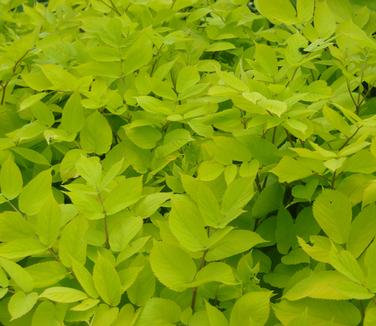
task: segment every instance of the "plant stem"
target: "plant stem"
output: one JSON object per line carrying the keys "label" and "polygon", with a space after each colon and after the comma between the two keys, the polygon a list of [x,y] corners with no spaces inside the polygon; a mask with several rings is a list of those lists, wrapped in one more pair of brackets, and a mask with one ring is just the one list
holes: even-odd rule
{"label": "plant stem", "polygon": [[110,247],[109,238],[108,221],[108,216],[104,207],[103,201],[99,191],[97,188],[98,194],[98,198],[102,207],[102,209],[104,216],[104,225],[105,243],[105,248],[109,249]]}
{"label": "plant stem", "polygon": [[348,137],[344,143],[338,150],[339,151],[343,149],[351,140],[357,133],[359,131],[360,127],[358,127],[354,133],[350,136]]}
{"label": "plant stem", "polygon": [[[195,309],[197,294],[198,287],[194,287],[192,290],[192,293],[191,308],[193,312]],[[206,259],[206,255],[208,251],[209,250],[205,250],[201,258],[200,265],[198,270],[200,270],[205,266],[206,262],[205,257]]]}
{"label": "plant stem", "polygon": [[336,171],[334,171],[332,176],[331,183],[331,189],[335,189],[336,174]]}

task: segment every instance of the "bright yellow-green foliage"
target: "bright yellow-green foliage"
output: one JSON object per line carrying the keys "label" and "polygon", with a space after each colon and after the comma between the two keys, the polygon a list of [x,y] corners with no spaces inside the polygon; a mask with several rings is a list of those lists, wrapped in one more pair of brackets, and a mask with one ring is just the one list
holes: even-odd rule
{"label": "bright yellow-green foliage", "polygon": [[198,326],[337,326],[376,325],[376,69],[376,2],[369,0],[220,0],[58,0],[44,1],[0,0],[0,324],[6,326],[162,326],[175,325]]}

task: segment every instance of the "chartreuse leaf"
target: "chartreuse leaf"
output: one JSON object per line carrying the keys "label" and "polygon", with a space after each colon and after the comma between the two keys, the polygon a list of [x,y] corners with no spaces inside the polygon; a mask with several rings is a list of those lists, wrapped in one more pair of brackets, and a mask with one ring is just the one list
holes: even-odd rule
{"label": "chartreuse leaf", "polygon": [[162,325],[169,326],[175,325],[180,320],[181,308],[173,301],[168,299],[160,298],[152,298],[147,301],[145,305],[142,309],[139,315],[135,324],[137,326],[157,325],[162,326]]}
{"label": "chartreuse leaf", "polygon": [[190,285],[188,284],[193,281],[196,274],[196,267],[191,257],[179,247],[162,242],[155,242],[150,255],[150,262],[153,272],[160,282],[170,288],[176,291],[182,291]]}
{"label": "chartreuse leaf", "polygon": [[258,244],[265,242],[263,238],[255,232],[250,231],[246,230],[232,230],[220,240],[213,245],[208,251],[206,258],[207,261],[214,261],[223,259],[241,253],[250,249]]}
{"label": "chartreuse leaf", "polygon": [[9,276],[22,291],[26,292],[30,292],[33,288],[33,282],[32,278],[28,272],[18,264],[10,260],[3,258],[0,257],[0,265],[6,272]]}
{"label": "chartreuse leaf", "polygon": [[365,314],[363,324],[365,326],[371,326],[375,324],[376,322],[376,305],[374,301],[370,301],[365,311]]}
{"label": "chartreuse leaf", "polygon": [[236,284],[236,282],[232,270],[230,266],[224,263],[220,262],[213,262],[205,266],[200,270],[197,273],[194,280],[190,285],[190,287],[197,287],[203,284],[211,282],[218,282],[223,284],[232,285]]}
{"label": "chartreuse leaf", "polygon": [[77,93],[73,93],[65,104],[62,116],[61,123],[61,127],[65,130],[69,132],[75,133],[80,131],[84,124],[84,113],[81,101],[80,95]]}
{"label": "chartreuse leaf", "polygon": [[344,325],[342,326],[358,325],[361,319],[360,311],[352,303],[344,301],[324,300],[307,298],[296,301],[283,300],[279,303],[273,306],[274,313],[282,324],[290,325],[304,313],[306,323],[309,325],[318,325],[327,323],[329,320],[335,325]]}
{"label": "chartreuse leaf", "polygon": [[8,211],[0,213],[0,242],[7,242],[18,239],[29,238],[34,237],[35,233],[31,223],[24,218],[23,218],[21,214],[17,212]]}
{"label": "chartreuse leaf", "polygon": [[0,244],[0,257],[11,259],[22,259],[28,256],[35,255],[43,253],[47,249],[41,242],[34,238],[21,238],[23,239],[18,239],[10,241],[9,242]]}
{"label": "chartreuse leaf", "polygon": [[108,305],[104,304],[100,304],[100,305],[96,307],[94,316],[92,320],[92,325],[95,326],[99,326],[104,324],[108,324],[112,325],[112,324],[116,319],[118,315],[118,308],[116,307],[109,307]]}
{"label": "chartreuse leaf", "polygon": [[117,186],[107,195],[103,202],[104,208],[107,214],[111,215],[116,213],[134,204],[141,198],[142,194],[142,176],[136,177],[125,179],[119,182]]}
{"label": "chartreuse leaf", "polygon": [[113,251],[121,251],[125,249],[131,241],[141,230],[143,225],[143,221],[141,217],[133,216],[129,214],[123,214],[122,212],[114,215],[108,218],[108,222],[109,243]]}
{"label": "chartreuse leaf", "polygon": [[375,242],[372,242],[370,246],[368,248],[365,253],[364,259],[364,263],[366,272],[366,283],[368,288],[370,289],[374,292],[376,292],[376,278],[375,274],[376,270],[376,263],[375,259],[376,255],[376,246]]}
{"label": "chartreuse leaf", "polygon": [[54,261],[45,261],[26,267],[25,270],[31,277],[33,282],[34,288],[43,288],[48,287],[54,285],[63,279],[68,275],[68,271],[66,269],[61,263]]}
{"label": "chartreuse leaf", "polygon": [[300,21],[305,22],[306,22],[312,19],[314,11],[315,0],[297,0],[297,16]]}
{"label": "chartreuse leaf", "polygon": [[181,180],[184,188],[187,194],[195,201],[204,220],[206,225],[217,227],[222,225],[222,215],[218,201],[213,192],[207,185],[194,178],[190,177],[191,176],[181,175]]}
{"label": "chartreuse leaf", "polygon": [[123,71],[125,74],[129,74],[139,69],[150,62],[152,58],[152,43],[146,34],[142,33],[141,32],[141,36],[137,38],[135,42],[132,43],[131,48],[127,49],[126,56],[124,60],[124,64]]}
{"label": "chartreuse leaf", "polygon": [[342,300],[357,299],[369,299],[374,295],[365,287],[350,280],[346,277],[335,271],[314,271],[307,277],[293,285],[286,293],[284,296],[287,300],[293,301],[308,297],[318,299]]}
{"label": "chartreuse leaf", "polygon": [[120,302],[121,297],[122,293],[121,288],[121,283],[119,275],[113,265],[108,259],[101,255],[98,255],[97,259],[94,266],[93,275],[93,279],[95,287],[98,293],[103,300],[108,304],[112,306],[117,306]]}
{"label": "chartreuse leaf", "polygon": [[253,184],[254,178],[248,177],[239,178],[230,183],[225,192],[221,204],[221,210],[225,216],[224,223],[228,223],[230,221],[235,218],[243,212],[243,208],[252,198],[254,194],[254,189]]}
{"label": "chartreuse leaf", "polygon": [[326,38],[332,35],[334,32],[336,28],[335,18],[333,13],[332,12],[329,7],[326,0],[321,0],[323,1],[315,1],[314,24],[316,30],[320,38]]}
{"label": "chartreuse leaf", "polygon": [[100,301],[99,299],[95,299],[89,298],[84,300],[75,306],[70,309],[70,310],[75,311],[86,311],[94,307],[100,303]]}
{"label": "chartreuse leaf", "polygon": [[1,194],[9,200],[13,199],[19,195],[22,189],[23,183],[22,175],[20,170],[14,161],[10,156],[6,161],[2,164],[0,172],[0,182]]}
{"label": "chartreuse leaf", "polygon": [[222,312],[215,307],[211,305],[207,302],[205,302],[205,305],[207,317],[209,322],[209,326],[227,326],[228,324],[228,322],[226,318]]}
{"label": "chartreuse leaf", "polygon": [[30,311],[36,303],[38,299],[38,293],[34,292],[27,294],[21,291],[14,293],[14,295],[10,298],[8,305],[8,309],[11,316],[13,320],[21,317]]}
{"label": "chartreuse leaf", "polygon": [[58,204],[55,199],[51,195],[45,202],[41,209],[38,213],[36,219],[36,232],[41,242],[42,243],[47,246],[51,246],[58,237],[61,223],[61,210]]}
{"label": "chartreuse leaf", "polygon": [[155,291],[156,284],[156,280],[152,271],[149,263],[146,263],[142,271],[138,275],[135,281],[127,291],[127,295],[132,303],[139,306],[144,306],[147,301],[154,295]]}
{"label": "chartreuse leaf", "polygon": [[65,287],[50,287],[43,291],[39,296],[39,297],[44,298],[46,298],[52,301],[62,303],[71,303],[83,300],[87,298],[87,295],[83,292],[79,290],[73,288]]}
{"label": "chartreuse leaf", "polygon": [[287,24],[292,24],[296,19],[296,14],[295,9],[290,1],[286,0],[274,0],[270,1],[262,0],[256,0],[255,3],[257,10],[264,16],[268,19],[272,21],[276,21]]}
{"label": "chartreuse leaf", "polygon": [[346,243],[348,239],[351,227],[352,213],[350,200],[345,195],[338,191],[334,190],[324,190],[316,199],[313,205],[313,214],[316,220],[325,233],[335,242],[341,244]]}
{"label": "chartreuse leaf", "polygon": [[246,294],[239,298],[235,303],[231,312],[230,321],[230,326],[243,325],[264,325],[269,318],[270,308],[270,299],[273,293],[269,291],[254,291]]}
{"label": "chartreuse leaf", "polygon": [[89,152],[93,152],[100,155],[108,152],[111,146],[112,142],[112,131],[110,126],[108,122],[104,116],[98,112],[93,112],[90,116],[86,118],[85,124],[82,129],[80,133],[80,141],[81,147],[85,150]]}
{"label": "chartreuse leaf", "polygon": [[376,235],[376,205],[373,204],[366,207],[356,216],[352,222],[348,240],[347,243],[347,249],[353,254],[355,258],[361,255],[361,254],[375,237]]}
{"label": "chartreuse leaf", "polygon": [[196,67],[191,66],[187,66],[183,68],[179,72],[176,83],[176,88],[177,92],[182,93],[186,92],[188,90],[197,83],[199,82],[200,78],[199,72],[198,71]]}
{"label": "chartreuse leaf", "polygon": [[47,199],[52,196],[51,185],[52,179],[50,170],[46,170],[41,172],[36,176],[25,186],[20,195],[19,200],[19,207],[21,211],[29,215],[33,215],[37,213],[42,207]]}
{"label": "chartreuse leaf", "polygon": [[78,262],[85,263],[86,259],[87,239],[87,233],[88,225],[87,221],[82,218],[75,218],[66,225],[61,233],[61,236],[59,242],[59,256],[61,261],[66,267],[70,267],[72,263],[72,258],[76,259]]}
{"label": "chartreuse leaf", "polygon": [[55,326],[59,326],[60,322],[58,316],[56,307],[52,302],[48,301],[42,301],[37,307],[34,313],[32,318],[32,322],[31,326],[48,325]]}
{"label": "chartreuse leaf", "polygon": [[278,164],[271,170],[274,174],[278,176],[280,182],[292,182],[301,179],[305,178],[313,174],[313,171],[305,165],[300,161],[292,158],[288,156],[284,156]]}
{"label": "chartreuse leaf", "polygon": [[85,266],[73,259],[72,260],[72,269],[75,276],[77,280],[80,284],[87,294],[93,298],[97,298],[98,294],[95,288],[92,276],[89,272],[85,267]]}
{"label": "chartreuse leaf", "polygon": [[204,221],[197,207],[193,201],[186,196],[182,195],[177,195],[172,198],[171,203],[172,208],[169,217],[169,224],[171,231],[175,236],[181,245],[186,249],[192,251],[200,251],[206,248],[208,240],[207,231],[206,232]]}
{"label": "chartreuse leaf", "polygon": [[82,178],[86,179],[85,180],[88,184],[98,188],[101,180],[102,174],[102,167],[98,157],[89,157],[89,158],[83,155],[81,155],[81,156],[77,161],[75,165],[76,170]]}

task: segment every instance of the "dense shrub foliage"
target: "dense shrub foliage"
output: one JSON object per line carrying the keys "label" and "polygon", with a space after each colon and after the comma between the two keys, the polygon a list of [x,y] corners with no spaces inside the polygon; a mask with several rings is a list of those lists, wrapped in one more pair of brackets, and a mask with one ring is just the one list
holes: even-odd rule
{"label": "dense shrub foliage", "polygon": [[375,5],[373,1],[327,0],[259,0],[249,4],[242,0],[53,0],[45,2],[8,0],[0,1],[0,324],[34,326],[82,325],[104,326],[137,325],[243,326],[252,325],[376,325],[376,112],[375,85],[376,78]]}

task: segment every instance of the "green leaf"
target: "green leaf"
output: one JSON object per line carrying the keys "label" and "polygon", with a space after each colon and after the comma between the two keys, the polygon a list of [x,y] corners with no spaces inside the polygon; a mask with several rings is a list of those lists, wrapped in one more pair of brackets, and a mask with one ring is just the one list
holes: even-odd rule
{"label": "green leaf", "polygon": [[198,71],[196,67],[192,66],[187,66],[183,68],[182,68],[179,73],[176,82],[176,89],[178,93],[183,93],[185,92],[193,86],[200,81],[200,76]]}
{"label": "green leaf", "polygon": [[278,64],[276,54],[273,48],[269,46],[262,44],[256,44],[255,49],[255,55],[254,57],[257,64],[261,67],[263,71],[269,75],[274,76],[278,71]]}
{"label": "green leaf", "polygon": [[132,127],[128,128],[125,129],[127,134],[127,135],[132,142],[139,147],[145,149],[151,149],[155,147],[160,139],[162,138],[162,135],[158,129],[152,126],[140,126],[136,127]]}
{"label": "green leaf", "polygon": [[41,64],[40,67],[43,73],[51,83],[54,86],[51,89],[68,91],[76,89],[77,83],[77,79],[70,73],[65,70],[60,66],[52,64]]}
{"label": "green leaf", "polygon": [[9,200],[16,198],[20,193],[22,189],[23,183],[22,175],[20,170],[11,157],[10,157],[2,164],[0,172],[0,186],[2,195],[6,197]]}
{"label": "green leaf", "polygon": [[202,180],[203,181],[211,181],[216,179],[224,170],[224,166],[214,161],[204,161],[199,165],[198,170],[198,179]]}
{"label": "green leaf", "polygon": [[170,326],[175,325],[180,320],[181,308],[173,301],[168,299],[160,298],[150,298],[146,303],[144,307],[143,307],[135,324],[135,326],[146,326],[150,325],[161,326]]}
{"label": "green leaf", "polygon": [[151,269],[149,264],[146,264],[143,269],[138,275],[135,281],[127,291],[128,297],[133,304],[140,306],[144,306],[147,301],[154,295],[155,291],[156,284],[156,280]]}
{"label": "green leaf", "polygon": [[225,214],[226,218],[226,223],[230,221],[235,218],[243,212],[243,208],[252,198],[254,194],[254,189],[253,184],[254,178],[243,177],[245,178],[238,178],[231,182],[227,188],[224,194],[221,205],[221,211]]}
{"label": "green leaf", "polygon": [[36,217],[37,219],[36,228],[36,232],[40,239],[41,243],[49,247],[53,244],[58,237],[61,223],[61,211],[60,207],[53,197],[48,198],[44,204],[41,208]]}
{"label": "green leaf", "polygon": [[138,177],[128,178],[119,182],[117,186],[107,195],[103,202],[104,208],[107,214],[110,215],[117,213],[134,204],[141,198],[142,194],[142,176]]}
{"label": "green leaf", "polygon": [[0,213],[0,242],[7,242],[18,239],[29,238],[34,237],[35,233],[32,227],[31,223],[22,217],[21,213],[8,211]]}
{"label": "green leaf", "polygon": [[233,272],[230,266],[224,263],[220,262],[215,262],[207,265],[198,271],[193,282],[190,285],[190,287],[197,287],[203,284],[211,282],[217,282],[229,285],[233,285],[237,283],[234,277]]}
{"label": "green leaf", "polygon": [[298,19],[302,22],[307,22],[311,20],[313,16],[315,0],[297,0],[297,15]]}
{"label": "green leaf", "polygon": [[228,322],[226,318],[222,312],[215,307],[211,305],[207,302],[205,302],[205,305],[207,317],[209,322],[209,326],[227,326],[228,324]]}
{"label": "green leaf", "polygon": [[349,236],[347,243],[347,249],[356,257],[360,256],[363,251],[367,248],[371,241],[375,238],[376,234],[376,205],[372,204],[364,208],[354,219],[351,225]]}
{"label": "green leaf", "polygon": [[141,230],[143,225],[143,221],[141,217],[131,216],[128,214],[119,213],[108,217],[108,226],[109,240],[110,246],[113,251],[121,251],[125,249],[131,241]]}
{"label": "green leaf", "polygon": [[50,287],[43,291],[39,296],[39,297],[44,298],[46,298],[52,301],[62,303],[71,303],[83,300],[87,298],[87,295],[83,292],[73,288],[65,287]]}
{"label": "green leaf", "polygon": [[273,307],[274,313],[282,324],[289,325],[296,319],[304,313],[306,323],[309,325],[314,325],[325,324],[330,320],[332,324],[345,326],[358,325],[361,320],[361,316],[360,312],[352,303],[344,301],[336,301],[322,300],[306,298],[296,301],[291,301],[283,300],[275,305]]}
{"label": "green leaf", "polygon": [[163,193],[154,193],[147,195],[144,197],[134,205],[133,210],[137,216],[139,216],[143,218],[149,217],[155,213],[163,204],[165,202],[171,197],[171,194],[162,192]]}
{"label": "green leaf", "polygon": [[359,299],[359,300],[366,299],[373,297],[373,294],[364,287],[350,280],[346,277],[335,271],[317,271],[311,273],[311,275],[296,283],[288,290],[284,296],[287,300],[293,301],[308,297],[318,299],[342,300]]}
{"label": "green leaf", "polygon": [[112,306],[116,306],[120,303],[121,295],[122,295],[120,278],[115,268],[109,260],[102,255],[98,255],[96,262],[94,266],[93,275],[93,279],[95,287],[98,293],[103,300],[108,304]]}
{"label": "green leaf", "polygon": [[376,157],[371,154],[369,150],[360,150],[345,161],[342,168],[345,172],[359,173],[370,174],[376,172]]}
{"label": "green leaf", "polygon": [[270,171],[278,176],[280,182],[292,182],[301,179],[305,178],[313,174],[313,171],[305,165],[299,160],[294,159],[288,156],[284,156],[278,164]]}
{"label": "green leaf", "polygon": [[73,311],[86,311],[96,306],[100,303],[100,300],[96,299],[93,299],[89,298],[84,300],[83,301],[70,309]]}
{"label": "green leaf", "polygon": [[47,248],[34,238],[21,238],[23,239],[18,239],[5,243],[0,244],[0,257],[11,259],[22,259],[28,256],[40,254],[46,251]]}
{"label": "green leaf", "polygon": [[193,281],[196,273],[196,267],[191,257],[185,252],[177,246],[167,244],[163,242],[155,242],[150,255],[150,262],[153,272],[160,282],[169,288],[179,292],[187,288],[189,283]]}
{"label": "green leaf", "polygon": [[23,292],[19,291],[14,294],[10,299],[8,305],[8,309],[10,314],[12,318],[12,320],[19,318],[26,314],[33,308],[36,303],[38,299],[38,293],[34,292],[27,294]]}
{"label": "green leaf", "polygon": [[64,108],[61,120],[61,128],[69,132],[74,133],[79,132],[82,128],[84,124],[84,113],[81,101],[80,95],[77,93],[73,93],[69,98],[64,107]]}
{"label": "green leaf", "polygon": [[127,49],[126,55],[124,61],[123,71],[126,75],[130,74],[135,71],[146,65],[151,61],[153,53],[152,54],[153,47],[151,41],[146,34],[142,33],[135,41],[134,41],[129,49]]}
{"label": "green leaf", "polygon": [[73,259],[72,262],[72,269],[75,276],[77,280],[88,295],[93,298],[97,298],[98,294],[95,288],[94,282],[92,277],[88,270],[85,267],[85,266]]}
{"label": "green leaf", "polygon": [[251,326],[252,325],[264,325],[268,319],[270,310],[270,298],[272,294],[270,291],[254,291],[246,294],[239,298],[235,303],[231,312],[230,322],[230,326],[243,325]]}
{"label": "green leaf", "polygon": [[31,265],[25,268],[25,270],[31,277],[33,282],[34,288],[43,288],[51,286],[56,284],[67,276],[68,272],[61,263],[54,261],[46,261]]}
{"label": "green leaf", "polygon": [[33,282],[32,278],[28,272],[26,270],[16,263],[10,260],[5,259],[0,257],[0,265],[6,272],[19,288],[25,292],[30,292],[33,288]]}
{"label": "green leaf", "polygon": [[91,157],[87,158],[86,156],[81,155],[81,156],[77,161],[75,165],[76,169],[76,170],[82,178],[84,178],[86,182],[96,188],[98,188],[101,180],[102,174],[102,167],[100,161],[98,157]]}
{"label": "green leaf", "polygon": [[44,301],[39,304],[35,311],[33,315],[31,326],[48,325],[54,326],[58,326],[61,324],[59,320],[57,315],[57,311],[56,307],[53,303],[48,301]]}
{"label": "green leaf", "polygon": [[196,205],[186,196],[177,195],[172,198],[171,203],[172,208],[169,217],[169,224],[171,231],[184,248],[191,251],[200,251],[205,249],[207,245],[208,239],[207,233],[203,219]]}
{"label": "green leaf", "polygon": [[376,322],[376,304],[372,301],[370,301],[365,311],[365,314],[363,324],[365,326],[371,326],[375,324]]}
{"label": "green leaf", "polygon": [[163,114],[168,115],[172,113],[171,109],[170,109],[166,103],[162,101],[150,96],[138,96],[137,98],[137,102],[139,106],[143,108],[146,112],[158,114]]}
{"label": "green leaf", "polygon": [[86,118],[86,121],[80,133],[80,141],[81,147],[85,150],[89,152],[93,152],[99,155],[109,152],[112,142],[112,131],[110,126],[107,120],[103,115],[96,111]]}
{"label": "green leaf", "polygon": [[204,220],[206,225],[217,227],[222,225],[222,219],[223,219],[219,204],[214,194],[210,188],[205,184],[189,176],[183,175],[182,174],[181,179],[184,188],[188,195],[195,201]]}
{"label": "green leaf", "polygon": [[88,223],[85,219],[81,218],[75,218],[66,225],[61,233],[59,244],[59,256],[61,261],[66,267],[70,267],[72,263],[72,258],[76,259],[78,262],[85,263],[86,257],[87,241],[87,237]]}
{"label": "green leaf", "polygon": [[206,256],[206,261],[214,261],[219,260],[236,255],[248,250],[257,245],[266,241],[262,237],[254,232],[246,230],[233,230],[223,237],[220,241],[216,242],[214,246],[210,248]]}
{"label": "green leaf", "polygon": [[346,243],[348,239],[351,227],[352,213],[351,203],[347,197],[340,192],[335,190],[324,190],[316,199],[313,205],[313,214],[316,220],[325,233],[335,242],[341,244]]}
{"label": "green leaf", "polygon": [[315,28],[320,38],[326,38],[332,35],[334,32],[336,28],[335,18],[333,14],[328,5],[326,0],[315,1],[314,23]]}
{"label": "green leaf", "polygon": [[46,170],[41,172],[30,181],[24,188],[19,197],[19,207],[21,211],[29,215],[33,215],[39,212],[49,197],[52,196],[51,185],[52,181],[51,172],[50,170]]}
{"label": "green leaf", "polygon": [[290,1],[286,0],[274,0],[270,1],[264,0],[256,0],[255,5],[258,11],[265,17],[273,22],[276,21],[287,24],[288,25],[294,23],[296,19],[296,14],[295,9]]}

